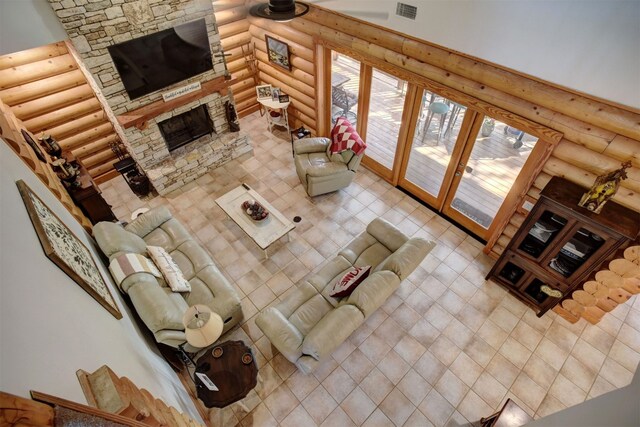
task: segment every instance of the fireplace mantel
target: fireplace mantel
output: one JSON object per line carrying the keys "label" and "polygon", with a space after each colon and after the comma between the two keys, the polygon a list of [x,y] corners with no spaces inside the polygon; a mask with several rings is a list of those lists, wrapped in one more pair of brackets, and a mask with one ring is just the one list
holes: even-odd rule
{"label": "fireplace mantel", "polygon": [[223,95],[226,95],[228,87],[236,82],[225,76],[222,76],[206,82],[201,85],[201,89],[199,90],[166,102],[159,100],[121,115],[117,116],[118,122],[125,128],[135,127],[143,131],[147,126],[147,121],[167,112],[171,111],[215,92],[219,92]]}

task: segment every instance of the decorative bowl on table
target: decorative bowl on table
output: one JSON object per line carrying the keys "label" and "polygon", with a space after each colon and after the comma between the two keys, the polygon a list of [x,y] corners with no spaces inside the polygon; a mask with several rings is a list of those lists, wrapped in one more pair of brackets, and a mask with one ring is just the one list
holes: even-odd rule
{"label": "decorative bowl on table", "polygon": [[253,220],[259,222],[265,220],[269,216],[269,212],[260,203],[255,200],[249,200],[244,202],[243,202],[241,206],[244,212]]}

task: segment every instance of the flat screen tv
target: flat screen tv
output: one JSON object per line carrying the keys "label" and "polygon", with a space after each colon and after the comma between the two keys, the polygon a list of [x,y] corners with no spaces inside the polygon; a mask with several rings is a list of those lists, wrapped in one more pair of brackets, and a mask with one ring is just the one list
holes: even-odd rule
{"label": "flat screen tv", "polygon": [[108,50],[119,73],[130,99],[137,98],[212,69],[212,57],[209,44],[205,19],[201,19],[165,30],[108,47]]}

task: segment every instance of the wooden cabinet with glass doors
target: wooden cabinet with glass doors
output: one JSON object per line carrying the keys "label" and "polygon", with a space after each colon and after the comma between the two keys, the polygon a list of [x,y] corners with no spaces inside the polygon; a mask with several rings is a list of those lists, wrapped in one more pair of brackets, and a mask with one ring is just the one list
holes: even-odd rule
{"label": "wooden cabinet with glass doors", "polygon": [[540,198],[487,277],[502,285],[537,311],[539,317],[584,283],[591,273],[618,248],[636,238],[640,230],[639,214],[609,200],[599,215],[578,206],[578,202],[586,189],[561,178],[554,176],[541,193]]}

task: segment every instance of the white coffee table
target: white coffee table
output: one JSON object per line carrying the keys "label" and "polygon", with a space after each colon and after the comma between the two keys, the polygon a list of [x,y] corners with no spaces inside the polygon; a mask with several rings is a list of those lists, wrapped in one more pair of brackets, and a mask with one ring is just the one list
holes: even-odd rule
{"label": "white coffee table", "polygon": [[[216,202],[225,212],[264,252],[265,258],[268,258],[267,248],[275,242],[286,235],[295,228],[295,224],[287,218],[270,204],[259,194],[247,185],[244,184],[216,199]],[[243,202],[252,199],[258,201],[269,212],[269,216],[265,219],[261,221],[255,221],[250,218],[241,206]]]}

